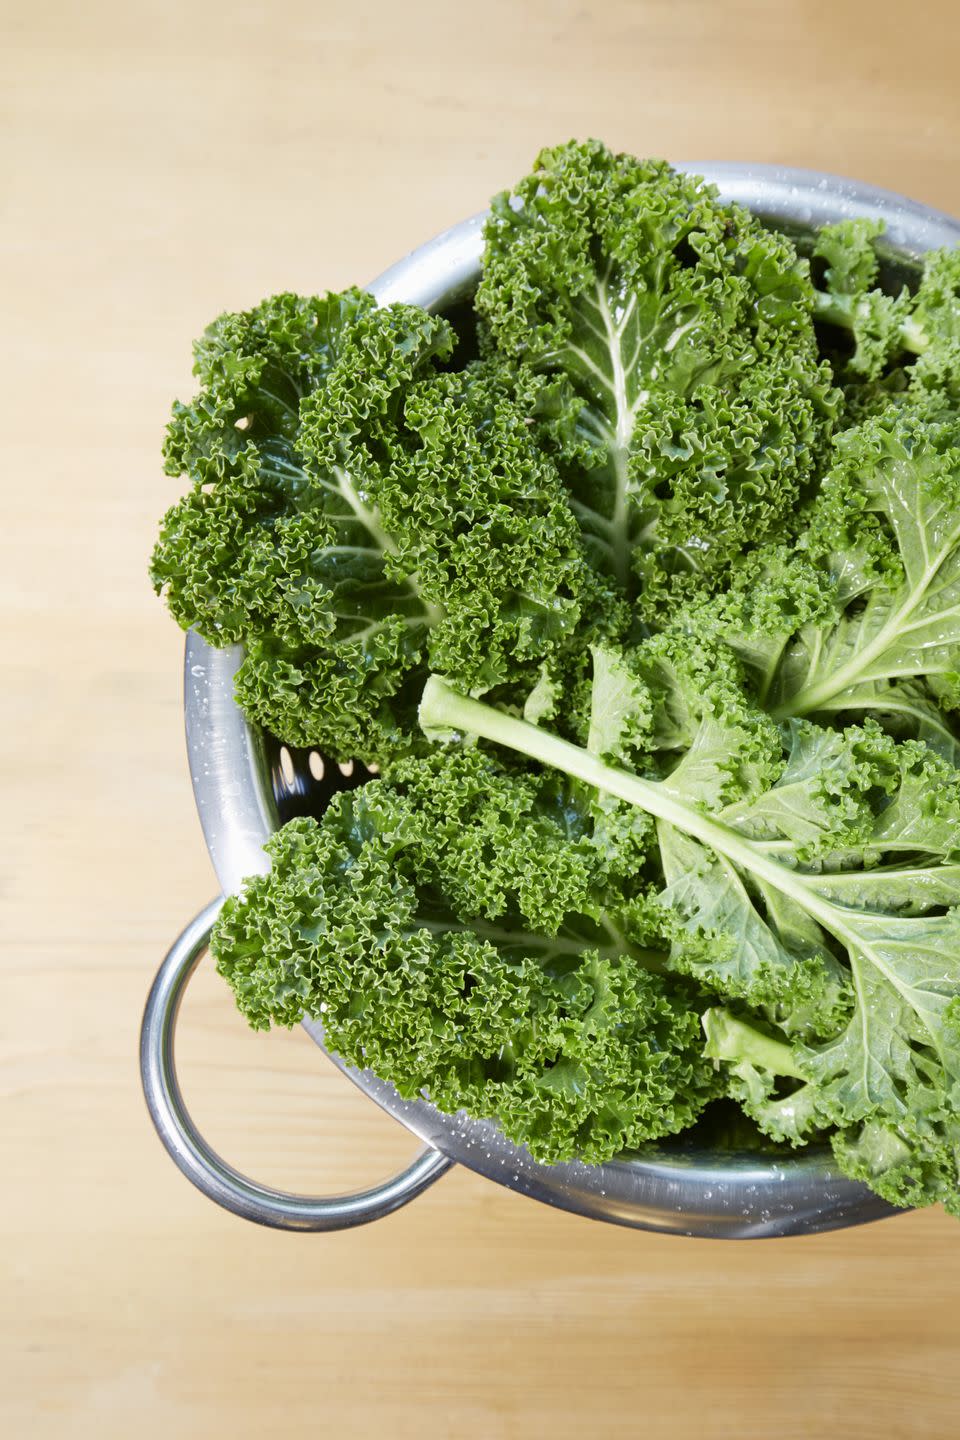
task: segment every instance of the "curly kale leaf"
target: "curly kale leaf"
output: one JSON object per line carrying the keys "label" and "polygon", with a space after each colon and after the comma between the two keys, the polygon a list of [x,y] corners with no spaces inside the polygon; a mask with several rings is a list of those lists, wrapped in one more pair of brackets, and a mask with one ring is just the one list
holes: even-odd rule
{"label": "curly kale leaf", "polygon": [[813,478],[833,423],[835,403],[827,369],[818,358],[812,318],[814,295],[806,267],[787,240],[766,230],[744,210],[720,203],[714,189],[657,161],[639,161],[589,141],[542,151],[532,174],[493,202],[477,303],[493,353],[542,375],[541,429],[561,455],[573,502],[593,557],[629,591],[642,579],[649,605],[664,588],[691,588],[784,522]]}
{"label": "curly kale leaf", "polygon": [[[924,255],[919,281],[913,294],[905,285],[892,295],[881,285],[879,249],[885,227],[881,220],[856,219],[822,227],[813,252],[825,265],[823,288],[816,295],[816,318],[849,333],[852,348],[844,367],[867,397],[867,408],[878,406],[895,394],[899,403],[920,407],[960,399],[960,249],[937,249]],[[859,399],[855,386],[851,393],[855,410]]]}
{"label": "curly kale leaf", "polygon": [[750,675],[756,697],[780,720],[809,714],[825,718],[856,712],[881,715],[893,732],[925,739],[948,759],[956,760],[960,744],[946,711],[960,707],[960,424],[953,418],[935,418],[890,408],[837,439],[837,459],[808,513],[808,527],[795,546],[767,545],[748,559],[725,593],[690,608],[678,623],[693,634],[718,638],[733,648]]}
{"label": "curly kale leaf", "polygon": [[301,401],[319,386],[334,383],[340,371],[355,372],[357,336],[381,339],[382,363],[376,375],[364,380],[388,406],[435,355],[448,353],[453,337],[447,324],[409,306],[377,311],[372,298],[356,290],[316,300],[280,294],[246,313],[220,316],[194,348],[200,392],[190,405],[177,404],[165,440],[167,473],[188,476],[193,488],[165,517],[153,559],[152,577],[179,623],[196,627],[211,644],[230,644],[260,633],[289,644],[346,639],[382,609],[406,608],[411,619],[425,619],[425,607],[408,582],[384,572],[389,547],[374,509],[360,497],[355,478],[336,465],[309,471],[301,451]]}
{"label": "curly kale leaf", "polygon": [[879,242],[886,228],[883,220],[860,218],[823,226],[818,232],[813,254],[824,262],[824,286],[816,295],[815,310],[817,317],[851,332],[854,348],[850,367],[873,379],[884,366],[905,355],[920,356],[941,345],[948,345],[960,339],[960,249],[934,249],[924,254],[919,281],[913,294],[904,286],[893,296],[881,289]]}
{"label": "curly kale leaf", "polygon": [[[957,1212],[957,1105],[960,1082],[960,772],[919,740],[898,741],[871,722],[840,733],[795,720],[787,732],[787,754],[778,765],[766,750],[763,716],[754,731],[705,701],[699,732],[681,760],[663,780],[649,779],[454,691],[433,677],[425,689],[420,718],[433,729],[480,737],[563,773],[656,819],[664,881],[656,895],[662,925],[671,939],[670,965],[729,1002],[706,1013],[707,1055],[719,1063],[732,1093],[768,1135],[799,1144],[828,1132],[843,1168],[898,1204],[944,1201]],[[597,668],[598,687],[609,685],[610,665]],[[649,715],[648,698],[638,691],[641,715]]]}
{"label": "curly kale leaf", "polygon": [[897,768],[894,789],[886,779],[887,799],[838,869],[826,868],[807,885],[833,908],[832,932],[846,945],[854,1007],[845,1025],[826,1041],[812,1043],[809,1035],[794,1036],[792,1044],[725,1010],[710,1011],[706,1016],[707,1053],[728,1064],[733,1094],[768,1135],[797,1144],[822,1131],[831,1131],[835,1152],[845,1172],[866,1182],[895,1204],[919,1204],[942,1200],[957,1208],[956,1109],[960,1080],[960,773],[915,741],[888,750]]}
{"label": "curly kale leaf", "polygon": [[909,348],[907,324],[911,307],[910,296],[904,287],[895,295],[887,294],[879,285],[880,259],[874,243],[886,230],[883,221],[862,218],[825,226],[818,232],[813,254],[824,263],[824,290],[817,295],[816,313],[819,319],[850,333],[853,349],[846,363],[851,372],[867,380],[877,380],[888,366]]}
{"label": "curly kale leaf", "polygon": [[703,1057],[694,990],[659,974],[663,958],[628,943],[606,910],[600,854],[586,833],[572,838],[542,780],[505,776],[475,753],[400,765],[393,780],[337,796],[321,821],[293,821],[270,840],[271,872],[248,882],[243,896],[227,901],[213,936],[216,961],[252,1025],[291,1024],[307,1015],[322,1021],[327,1044],[346,1060],[393,1082],[405,1097],[428,1097],[442,1110],[495,1119],[508,1136],[548,1163],[577,1157],[597,1162],[688,1125],[722,1083]]}
{"label": "curly kale leaf", "polygon": [[167,437],[167,468],[190,477],[193,489],[165,518],[151,573],[177,619],[215,644],[243,642],[246,656],[236,678],[237,696],[246,713],[286,741],[382,763],[417,746],[414,706],[428,664],[479,691],[535,672],[575,631],[582,613],[617,613],[616,601],[589,569],[555,463],[537,449],[520,398],[480,363],[459,374],[438,373],[435,361],[449,354],[453,337],[448,323],[408,305],[379,308],[359,291],[319,301],[279,295],[248,314],[221,317],[197,348],[198,396],[191,406],[178,406]]}
{"label": "curly kale leaf", "polygon": [[876,708],[883,710],[890,682],[923,679],[946,707],[960,705],[960,426],[955,419],[930,420],[894,409],[840,438],[838,463],[824,481],[804,544],[808,554],[826,570],[835,588],[839,610],[832,624],[814,626],[787,650],[769,698],[779,715],[822,713],[868,706],[871,689],[875,689]]}
{"label": "curly kale leaf", "polygon": [[[874,982],[912,988],[911,974],[924,975],[936,955],[949,974],[944,993],[960,992],[960,970],[948,959],[955,942],[955,914],[915,914],[917,896],[951,897],[960,853],[960,774],[919,741],[897,741],[872,722],[835,733],[801,721],[788,729],[784,756],[771,717],[745,706],[729,714],[720,689],[714,703],[706,692],[699,730],[673,769],[659,780],[610,764],[546,731],[455,693],[435,676],[427,683],[420,718],[432,731],[479,736],[556,769],[657,819],[663,881],[658,900],[673,943],[672,963],[704,986],[763,1009],[780,1024],[823,1038],[835,1032],[866,967]],[[607,670],[597,670],[598,690],[608,683]],[[932,1012],[917,1017],[932,1026]]]}
{"label": "curly kale leaf", "polygon": [[526,412],[493,366],[480,362],[459,373],[438,376],[412,387],[406,398],[403,420],[389,463],[375,475],[382,516],[397,547],[399,563],[415,572],[419,587],[442,612],[427,641],[432,668],[455,676],[475,693],[535,674],[568,644],[579,653],[592,624],[625,624],[618,598],[587,564],[577,523],[569,507],[554,461],[538,449]]}
{"label": "curly kale leaf", "polygon": [[830,1141],[841,1170],[853,1179],[866,1184],[892,1205],[912,1207],[940,1203],[952,1215],[960,1217],[960,1091],[955,1083],[944,1088],[944,1074],[935,1067],[909,1090],[909,1106],[897,1121],[872,1120],[837,1131]]}
{"label": "curly kale leaf", "polygon": [[842,1172],[868,1185],[893,1205],[914,1206],[938,1203],[960,1216],[960,1111],[960,1007],[948,968],[930,952],[945,943],[957,943],[960,922],[952,910],[952,933],[932,936],[925,963],[915,941],[898,953],[888,981],[871,965],[855,965],[856,1007],[846,1028],[826,1046],[792,1043],[724,1009],[709,1010],[704,1017],[706,1052],[727,1069],[732,1093],[765,1133],[798,1146],[827,1132]]}
{"label": "curly kale leaf", "polygon": [[[181,626],[194,626],[211,644],[245,643],[246,657],[237,678],[237,695],[246,712],[292,744],[320,744],[339,755],[376,758],[402,735],[392,700],[420,658],[437,610],[393,561],[396,548],[385,533],[374,499],[364,492],[360,477],[337,461],[313,467],[304,454],[301,406],[320,389],[341,387],[350,376],[382,419],[395,411],[412,381],[452,348],[452,333],[446,323],[409,306],[378,310],[370,296],[351,291],[315,300],[280,294],[245,314],[225,315],[211,326],[195,349],[199,393],[190,405],[176,405],[165,443],[167,470],[190,478],[193,488],[164,518],[151,575]],[[360,369],[358,357],[377,355],[378,368]]]}

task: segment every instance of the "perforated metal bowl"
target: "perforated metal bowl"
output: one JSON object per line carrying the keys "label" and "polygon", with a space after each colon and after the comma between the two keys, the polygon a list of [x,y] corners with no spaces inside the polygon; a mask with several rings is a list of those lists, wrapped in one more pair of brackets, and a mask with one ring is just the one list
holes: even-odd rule
{"label": "perforated metal bowl", "polygon": [[[725,1149],[697,1135],[663,1144],[635,1157],[598,1166],[537,1164],[488,1122],[444,1114],[425,1101],[404,1102],[391,1085],[330,1057],[362,1090],[426,1144],[409,1169],[383,1185],[353,1196],[319,1199],[282,1194],[241,1176],[211,1150],[191,1121],[177,1083],[173,1047],[176,1017],[185,986],[205,949],[219,899],[188,925],[162,964],[146,1005],[141,1042],[141,1063],[146,1100],[162,1140],[187,1178],[221,1205],[260,1223],[286,1228],[333,1229],[377,1219],[413,1198],[455,1162],[523,1194],[584,1216],[637,1228],[708,1237],[753,1238],[808,1234],[872,1221],[896,1213],[867,1189],[838,1175],[826,1150],[779,1154]],[[367,771],[329,765],[313,753],[288,750],[247,723],[233,700],[233,676],[242,656],[238,647],[216,651],[191,632],[186,643],[185,698],[187,745],[196,802],[212,863],[224,895],[238,890],[246,876],[266,870],[263,842],[289,814],[321,810],[332,790],[363,782]],[[960,244],[960,223],[897,195],[817,172],[735,165],[690,165],[684,167],[717,183],[722,195],[777,223],[803,228],[857,216],[882,217],[892,259],[915,260],[927,249]],[[469,297],[480,275],[483,216],[476,216],[437,237],[394,266],[369,287],[381,303],[403,301],[442,311]],[[308,1020],[306,1030],[323,1049],[321,1027]]]}

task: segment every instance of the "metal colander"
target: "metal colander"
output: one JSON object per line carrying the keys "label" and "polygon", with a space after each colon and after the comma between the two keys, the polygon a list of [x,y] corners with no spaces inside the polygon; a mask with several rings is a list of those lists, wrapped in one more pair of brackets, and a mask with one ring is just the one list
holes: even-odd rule
{"label": "metal colander", "polygon": [[[490,1122],[443,1114],[426,1101],[404,1102],[391,1085],[330,1057],[363,1091],[422,1140],[425,1147],[409,1168],[383,1185],[349,1196],[319,1199],[284,1194],[245,1178],[215,1154],[193,1125],[179,1089],[174,1062],[174,1028],[183,991],[207,944],[220,898],[196,917],[174,944],[159,970],[146,1005],[141,1040],[141,1069],[148,1106],[165,1147],[188,1178],[218,1203],[259,1223],[291,1229],[336,1229],[380,1218],[413,1198],[456,1162],[534,1199],[587,1217],[643,1229],[706,1237],[753,1238],[798,1235],[860,1224],[898,1213],[866,1188],[838,1174],[827,1150],[781,1152],[724,1147],[703,1127],[631,1157],[597,1166],[575,1163],[547,1166],[535,1162]],[[233,699],[233,677],[242,655],[238,647],[215,651],[191,631],[186,642],[185,703],[187,746],[195,797],[209,853],[224,895],[237,891],[245,877],[268,868],[261,846],[272,831],[294,814],[320,813],[333,791],[363,783],[371,773],[359,765],[335,765],[313,751],[290,749],[246,722]],[[891,263],[915,261],[927,249],[960,244],[960,222],[899,196],[818,172],[729,164],[684,167],[715,183],[725,199],[738,202],[762,217],[798,230],[856,216],[884,219]],[[381,303],[400,301],[444,311],[468,298],[480,275],[483,215],[448,230],[394,266],[369,288]],[[304,1025],[321,1049],[324,1035],[316,1021]]]}

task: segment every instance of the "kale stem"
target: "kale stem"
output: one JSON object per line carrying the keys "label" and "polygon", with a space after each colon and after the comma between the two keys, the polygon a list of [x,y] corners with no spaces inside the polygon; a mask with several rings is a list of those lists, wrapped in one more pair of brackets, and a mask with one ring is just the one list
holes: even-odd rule
{"label": "kale stem", "polygon": [[735,1017],[723,1007],[712,1007],[703,1014],[702,1023],[706,1039],[704,1053],[707,1058],[733,1063],[750,1063],[775,1075],[806,1079],[798,1066],[791,1047],[787,1044],[761,1032],[749,1024]]}

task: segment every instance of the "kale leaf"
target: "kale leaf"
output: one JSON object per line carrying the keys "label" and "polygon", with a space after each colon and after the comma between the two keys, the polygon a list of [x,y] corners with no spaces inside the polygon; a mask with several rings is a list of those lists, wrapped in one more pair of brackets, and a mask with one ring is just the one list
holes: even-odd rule
{"label": "kale leaf", "polygon": [[593,845],[586,821],[572,827],[570,805],[558,808],[549,780],[504,775],[478,753],[400,764],[392,779],[337,796],[321,819],[292,821],[269,841],[270,873],[248,881],[243,895],[227,900],[215,931],[216,962],[252,1025],[293,1024],[308,1014],[322,1022],[326,1043],[347,1061],[391,1080],[407,1098],[427,1097],[442,1110],[496,1119],[505,1134],[548,1163],[577,1157],[597,1162],[689,1125],[724,1084],[703,1052],[696,988],[663,981],[661,954],[625,938],[622,927],[638,932],[638,913],[610,911],[601,852]]}
{"label": "kale leaf", "polygon": [[592,142],[544,150],[527,178],[493,201],[477,302],[491,354],[542,375],[541,424],[545,439],[556,446],[592,557],[633,599],[641,582],[648,612],[662,591],[683,592],[731,562],[747,541],[754,543],[785,521],[813,479],[832,429],[837,402],[828,368],[818,357],[813,321],[814,293],[807,267],[790,244],[737,206],[721,203],[714,188],[659,161],[639,161]]}

